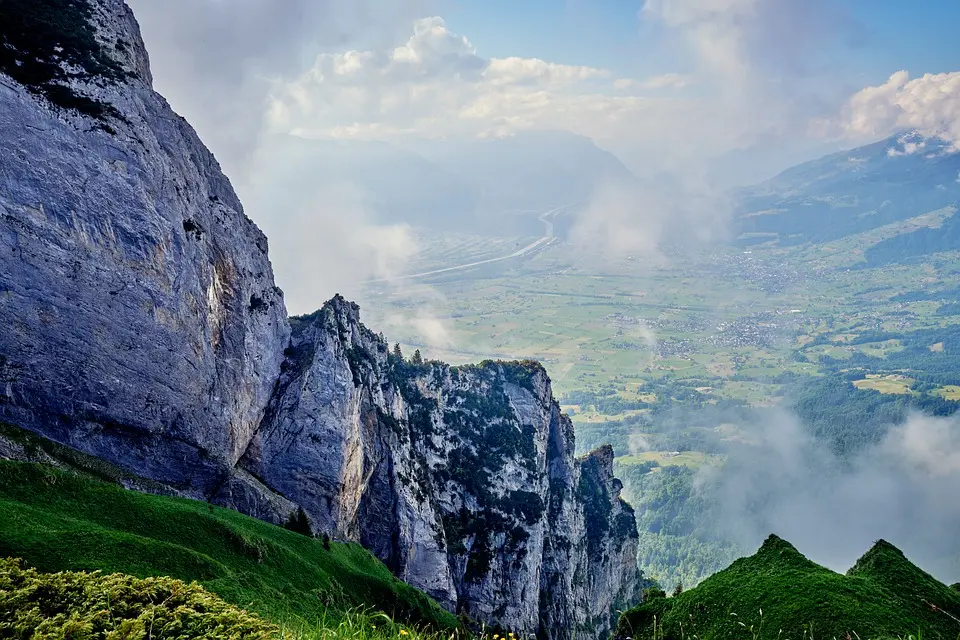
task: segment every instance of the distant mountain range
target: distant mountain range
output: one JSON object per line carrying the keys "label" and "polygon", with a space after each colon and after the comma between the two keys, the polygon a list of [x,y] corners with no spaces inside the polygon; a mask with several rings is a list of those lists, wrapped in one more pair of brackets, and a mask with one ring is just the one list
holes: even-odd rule
{"label": "distant mountain range", "polygon": [[[944,141],[924,138],[915,132],[908,131],[860,148],[829,155],[788,169],[769,181],[740,192],[736,223],[739,243],[743,245],[774,242],[782,246],[833,240],[953,205],[960,199],[960,154]],[[884,260],[897,253],[888,249],[925,245],[923,251],[960,247],[960,239],[955,220],[950,220],[937,236],[948,236],[939,242],[920,241],[915,238],[899,240],[874,258]]]}
{"label": "distant mountain range", "polygon": [[253,176],[253,187],[260,199],[309,197],[319,188],[334,186],[352,190],[378,223],[399,223],[492,235],[539,235],[544,230],[536,214],[561,206],[586,201],[597,188],[610,181],[630,181],[634,177],[616,156],[603,150],[587,138],[563,132],[540,131],[487,140],[432,141],[407,148],[384,142],[298,138],[293,136],[277,136],[266,140],[269,158],[283,158],[284,173],[279,177],[267,167]]}

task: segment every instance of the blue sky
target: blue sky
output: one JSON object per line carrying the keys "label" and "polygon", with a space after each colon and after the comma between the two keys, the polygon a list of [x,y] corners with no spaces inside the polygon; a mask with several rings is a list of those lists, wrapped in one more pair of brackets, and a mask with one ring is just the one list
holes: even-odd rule
{"label": "blue sky", "polygon": [[[443,16],[453,31],[467,35],[482,55],[492,57],[535,57],[560,63],[596,66],[631,75],[662,72],[684,64],[677,57],[662,50],[662,35],[656,25],[639,17],[640,2],[627,0],[448,0],[441,8]],[[854,78],[871,82],[884,80],[895,70],[906,69],[913,75],[960,70],[960,40],[956,34],[960,21],[960,0],[830,0],[828,5],[836,14],[833,19],[845,25],[824,51],[824,58],[831,65],[839,64]]]}
{"label": "blue sky", "polygon": [[[178,0],[191,20],[174,20],[152,0],[132,0],[142,20],[161,89],[188,112],[193,103],[202,102],[191,116],[230,145],[238,130],[265,130],[309,137],[382,141],[414,146],[423,141],[500,137],[533,130],[564,131],[584,136],[619,156],[633,171],[654,165],[672,171],[723,172],[722,181],[755,181],[808,157],[872,142],[910,128],[960,144],[960,52],[955,32],[960,20],[960,0],[354,0],[319,4],[313,0],[290,0],[300,11],[276,12],[270,0]],[[243,124],[227,122],[237,103],[254,105]]]}

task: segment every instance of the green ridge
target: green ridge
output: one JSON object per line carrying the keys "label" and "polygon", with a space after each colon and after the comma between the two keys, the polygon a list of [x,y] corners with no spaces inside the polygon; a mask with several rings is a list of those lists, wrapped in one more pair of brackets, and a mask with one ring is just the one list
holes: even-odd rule
{"label": "green ridge", "polygon": [[694,637],[704,640],[716,638],[862,638],[896,638],[910,635],[953,640],[960,637],[960,593],[941,583],[915,566],[898,549],[881,540],[844,576],[811,562],[789,543],[771,535],[755,555],[735,561],[730,567],[712,576],[695,588],[670,598],[656,597],[622,614],[616,634],[622,638],[669,640]]}
{"label": "green ridge", "polygon": [[322,542],[228,510],[195,501],[142,494],[67,471],[29,463],[0,462],[0,557],[16,557],[43,572],[99,570],[108,573],[124,573],[140,578],[167,576],[188,582],[194,581],[234,605],[262,614],[265,618],[281,624],[299,618],[310,622],[336,611],[373,607],[401,621],[441,629],[455,628],[458,619],[421,592],[395,578],[383,564],[358,544],[333,543],[327,551]]}

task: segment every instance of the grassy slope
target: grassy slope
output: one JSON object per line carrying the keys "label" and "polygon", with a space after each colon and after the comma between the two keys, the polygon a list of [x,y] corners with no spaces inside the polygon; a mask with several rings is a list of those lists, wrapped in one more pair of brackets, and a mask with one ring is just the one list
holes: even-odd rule
{"label": "grassy slope", "polygon": [[[942,584],[910,563],[897,549],[882,541],[867,553],[847,575],[837,574],[808,560],[787,542],[772,535],[754,556],[738,560],[727,569],[709,578],[697,587],[672,598],[654,599],[627,612],[621,618],[617,635],[638,638],[676,638],[696,636],[702,640],[714,638],[842,638],[855,632],[862,639],[893,637],[922,633],[922,637],[954,639],[960,637],[960,624],[947,615],[960,616],[960,593]],[[931,603],[945,611],[935,611]]]}
{"label": "grassy slope", "polygon": [[311,622],[331,610],[344,610],[358,606],[377,608],[401,620],[443,628],[455,626],[457,620],[422,593],[395,578],[386,567],[359,545],[333,543],[329,551],[318,541],[234,512],[194,501],[142,494],[67,472],[35,464],[0,462],[0,556],[20,557],[41,571],[92,570],[124,573],[139,577],[168,576],[186,581],[196,581],[229,602],[250,609],[282,624],[298,617]]}

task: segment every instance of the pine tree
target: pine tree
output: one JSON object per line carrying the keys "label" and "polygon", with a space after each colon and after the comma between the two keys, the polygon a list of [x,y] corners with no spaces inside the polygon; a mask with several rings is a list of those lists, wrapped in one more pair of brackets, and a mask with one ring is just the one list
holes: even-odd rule
{"label": "pine tree", "polygon": [[395,343],[393,350],[393,355],[397,360],[401,362],[403,361],[403,357],[400,345],[399,343]]}
{"label": "pine tree", "polygon": [[313,537],[313,534],[309,519],[302,507],[298,507],[298,509],[290,514],[287,521],[284,525],[285,528],[294,532],[299,533],[308,537]]}
{"label": "pine tree", "polygon": [[422,365],[424,362],[421,353],[418,348],[414,353],[414,354],[410,362],[415,365]]}

